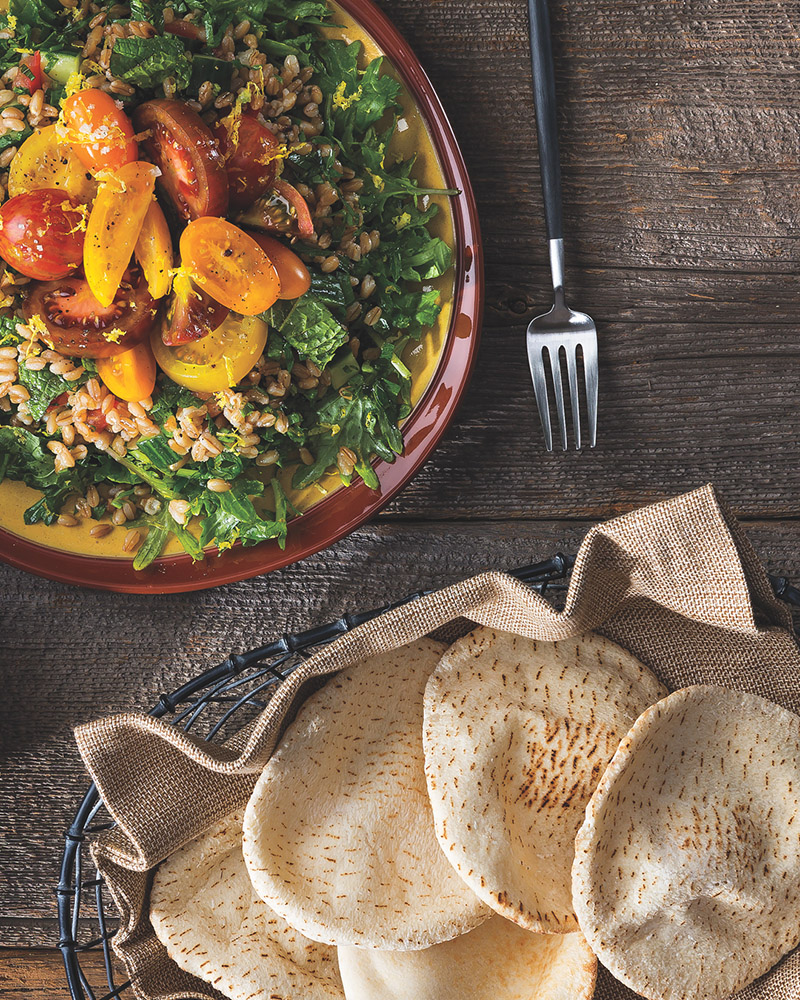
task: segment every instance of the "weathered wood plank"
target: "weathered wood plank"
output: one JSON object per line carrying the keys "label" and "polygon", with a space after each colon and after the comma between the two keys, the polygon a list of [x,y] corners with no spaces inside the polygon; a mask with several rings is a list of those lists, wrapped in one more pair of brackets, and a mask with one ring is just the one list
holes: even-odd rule
{"label": "weathered wood plank", "polygon": [[[14,873],[4,881],[0,941],[44,945],[56,939],[54,886],[57,880],[64,832],[87,783],[70,732],[76,723],[121,710],[150,708],[163,690],[167,692],[236,651],[251,648],[284,632],[329,620],[346,611],[376,606],[418,589],[443,585],[486,568],[507,568],[547,557],[557,551],[576,551],[589,522],[519,522],[450,524],[377,524],[364,529],[304,563],[266,577],[206,592],[158,597],[95,593],[46,582],[0,565],[0,586],[15,614],[6,620],[2,667],[6,716],[0,739],[3,764],[0,798],[4,871]],[[780,523],[757,522],[748,526],[749,534],[770,569],[800,581],[800,521]]]}
{"label": "weathered wood plank", "polygon": [[[36,1000],[61,998],[69,996],[63,963],[60,953],[54,949],[30,949],[0,949],[0,999],[5,1000]],[[101,986],[105,983],[103,959],[101,951],[89,951],[82,958],[82,967],[93,985]]]}
{"label": "weathered wood plank", "polygon": [[[647,5],[582,0],[551,4],[559,97],[566,231],[575,260],[592,265],[687,267],[734,263],[755,269],[791,271],[795,266],[797,139],[800,114],[795,98],[798,74],[794,5],[742,0],[706,0]],[[438,88],[464,149],[479,201],[487,247],[507,258],[527,260],[543,236],[530,76],[525,5],[498,0],[448,4],[395,0],[385,6],[412,43]]]}

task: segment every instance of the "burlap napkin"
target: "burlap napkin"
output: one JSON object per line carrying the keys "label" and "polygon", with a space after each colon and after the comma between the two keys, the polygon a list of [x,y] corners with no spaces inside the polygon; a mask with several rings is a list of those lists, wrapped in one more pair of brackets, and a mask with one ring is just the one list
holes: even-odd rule
{"label": "burlap napkin", "polygon": [[[484,624],[541,640],[555,640],[593,630],[617,641],[653,669],[670,690],[695,683],[715,683],[762,695],[800,714],[800,653],[792,632],[789,610],[776,600],[755,553],[711,486],[613,520],[590,531],[580,549],[563,613],[516,579],[497,573],[485,573],[390,612],[352,631],[313,656],[280,685],[258,720],[226,745],[209,745],[146,715],[129,713],[81,726],[76,733],[79,750],[118,827],[100,836],[92,846],[93,856],[120,910],[121,924],[113,946],[128,967],[136,996],[152,1000],[221,996],[211,987],[180,971],[154,936],[147,913],[151,870],[164,858],[230,812],[246,803],[260,770],[272,752],[289,716],[316,679],[380,651],[396,648],[452,622]],[[797,1000],[800,995],[800,949],[740,995],[748,1000]],[[634,995],[605,973],[598,984],[598,1000],[622,1000]]]}

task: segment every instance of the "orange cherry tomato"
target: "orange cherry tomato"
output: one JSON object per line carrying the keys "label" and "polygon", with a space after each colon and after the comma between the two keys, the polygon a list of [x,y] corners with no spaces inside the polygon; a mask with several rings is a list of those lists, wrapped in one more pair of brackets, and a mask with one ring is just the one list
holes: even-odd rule
{"label": "orange cherry tomato", "polygon": [[280,281],[281,288],[278,298],[287,300],[298,298],[307,292],[311,285],[311,276],[308,269],[299,256],[278,240],[265,234],[252,232],[248,234],[266,253],[276,270]]}
{"label": "orange cherry tomato", "polygon": [[264,311],[274,304],[281,290],[278,273],[267,255],[254,239],[236,226],[222,218],[207,216],[191,221],[180,237],[180,252],[182,264],[190,270],[192,277],[214,300],[245,316],[254,316]]}
{"label": "orange cherry tomato", "polygon": [[149,163],[137,161],[122,166],[117,171],[102,174],[97,195],[89,217],[83,255],[85,276],[93,294],[103,306],[109,306],[114,299],[125,271],[128,267],[152,200],[158,168]]}
{"label": "orange cherry tomato", "polygon": [[156,361],[149,343],[145,341],[120,354],[96,360],[98,375],[110,391],[119,398],[128,402],[138,402],[152,395],[155,385],[157,368]]}
{"label": "orange cherry tomato", "polygon": [[80,160],[93,174],[105,168],[113,170],[137,159],[138,149],[132,124],[125,113],[119,109],[116,102],[111,95],[96,89],[81,90],[66,98],[62,105],[62,122],[59,126],[60,135],[63,141],[69,142]]}
{"label": "orange cherry tomato", "polygon": [[171,236],[164,213],[156,201],[151,201],[144,218],[143,224],[135,248],[135,255],[144,273],[150,294],[156,299],[166,296],[170,290],[171,280],[170,274],[173,262],[173,250]]}

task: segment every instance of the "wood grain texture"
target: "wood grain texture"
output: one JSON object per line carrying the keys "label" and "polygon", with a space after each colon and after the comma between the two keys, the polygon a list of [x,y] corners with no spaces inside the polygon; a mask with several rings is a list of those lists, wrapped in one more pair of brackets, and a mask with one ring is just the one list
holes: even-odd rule
{"label": "wood grain texture", "polygon": [[[54,949],[0,949],[0,999],[7,1000],[52,1000],[68,996],[63,963],[60,953]],[[86,953],[82,965],[91,984],[103,984],[104,968],[102,955],[99,951]]]}
{"label": "wood grain texture", "polygon": [[[548,455],[544,451],[522,346],[527,320],[549,305],[524,3],[513,0],[384,0],[382,6],[406,34],[435,83],[463,148],[478,197],[486,248],[487,318],[476,374],[463,408],[431,462],[376,522],[302,564],[266,577],[212,591],[156,598],[95,593],[49,583],[0,566],[3,601],[0,838],[4,877],[0,890],[0,942],[43,946],[57,939],[54,895],[64,831],[86,782],[70,733],[75,724],[113,711],[148,708],[165,692],[228,655],[280,634],[493,567],[505,568],[575,549],[593,522],[714,480],[740,516],[769,568],[800,582],[800,470],[800,350],[797,229],[800,56],[800,0],[675,0],[669,4],[610,0],[551,2],[563,157],[568,289],[572,302],[597,320],[601,348],[600,436],[596,451]],[[64,994],[59,955],[37,953],[39,994],[8,977],[26,967],[12,951],[0,959],[0,997]]]}

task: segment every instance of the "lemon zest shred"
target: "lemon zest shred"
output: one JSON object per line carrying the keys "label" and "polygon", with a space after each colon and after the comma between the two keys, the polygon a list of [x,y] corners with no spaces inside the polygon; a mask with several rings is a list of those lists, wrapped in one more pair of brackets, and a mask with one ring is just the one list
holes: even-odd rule
{"label": "lemon zest shred", "polygon": [[116,344],[124,337],[126,332],[117,327],[115,327],[108,331],[102,331],[102,335],[107,342]]}
{"label": "lemon zest shred", "polygon": [[35,336],[46,340],[49,335],[49,331],[42,317],[38,314],[33,314],[27,322],[26,325]]}
{"label": "lemon zest shred", "polygon": [[15,33],[16,31],[18,20],[16,16],[9,13],[7,16],[7,27],[9,31]]}
{"label": "lemon zest shred", "polygon": [[345,97],[346,81],[341,81],[334,93],[332,99],[332,106],[342,110],[346,110],[353,104],[360,100],[363,93],[363,88],[361,85],[349,96]]}
{"label": "lemon zest shred", "polygon": [[67,233],[85,232],[87,229],[90,210],[87,204],[73,205],[71,201],[66,200],[62,203],[61,207],[64,212],[75,212],[79,213],[80,217],[74,226]]}
{"label": "lemon zest shred", "polygon": [[385,184],[382,178],[371,171],[367,168],[367,172],[371,178],[376,189],[376,190],[381,191],[385,188]]}
{"label": "lemon zest shred", "polygon": [[87,88],[86,79],[86,75],[76,71],[69,74],[65,87],[65,99]]}
{"label": "lemon zest shred", "polygon": [[392,222],[398,232],[399,231],[405,228],[411,221],[411,216],[409,212],[403,212],[403,213],[393,218]]}

